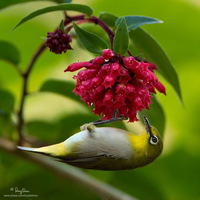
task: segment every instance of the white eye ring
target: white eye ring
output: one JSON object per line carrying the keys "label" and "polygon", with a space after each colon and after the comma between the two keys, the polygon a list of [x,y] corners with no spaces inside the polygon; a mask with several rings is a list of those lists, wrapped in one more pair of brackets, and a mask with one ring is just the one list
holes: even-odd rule
{"label": "white eye ring", "polygon": [[156,136],[151,136],[149,141],[152,145],[156,145],[159,141],[158,137]]}

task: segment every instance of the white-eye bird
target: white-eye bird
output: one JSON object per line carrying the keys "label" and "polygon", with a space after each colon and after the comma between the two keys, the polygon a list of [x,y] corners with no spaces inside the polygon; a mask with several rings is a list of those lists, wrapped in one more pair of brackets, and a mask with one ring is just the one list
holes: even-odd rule
{"label": "white-eye bird", "polygon": [[163,143],[160,135],[156,128],[150,125],[148,119],[144,116],[145,127],[146,131],[145,131],[138,135],[138,134],[131,133],[121,129],[108,127],[98,127],[94,126],[94,123],[86,124],[81,132],[77,133],[73,135],[63,142],[58,144],[37,148],[30,148],[18,146],[18,149],[47,155],[52,157],[59,161],[78,167],[89,169],[104,170],[119,170],[132,169],[144,166],[150,163],[156,159],[161,153],[163,148]]}

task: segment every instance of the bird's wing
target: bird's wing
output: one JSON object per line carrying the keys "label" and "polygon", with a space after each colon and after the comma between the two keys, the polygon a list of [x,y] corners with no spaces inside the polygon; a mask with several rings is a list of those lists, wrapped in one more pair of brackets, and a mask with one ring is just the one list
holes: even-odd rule
{"label": "bird's wing", "polygon": [[102,154],[100,155],[89,157],[85,157],[74,159],[62,159],[57,161],[63,162],[77,167],[79,167],[89,169],[109,169],[111,165],[114,165],[112,164],[117,162],[116,161],[120,158],[117,158],[111,155],[106,154]]}

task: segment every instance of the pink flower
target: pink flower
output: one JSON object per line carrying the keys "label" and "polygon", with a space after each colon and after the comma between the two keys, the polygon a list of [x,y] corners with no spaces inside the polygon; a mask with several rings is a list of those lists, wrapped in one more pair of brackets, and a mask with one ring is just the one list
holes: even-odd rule
{"label": "pink flower", "polygon": [[104,80],[103,84],[106,89],[112,87],[115,83],[115,78],[113,76],[109,75],[107,75]]}
{"label": "pink flower", "polygon": [[140,63],[131,56],[128,57],[116,55],[113,51],[109,49],[105,49],[101,56],[97,57],[92,60],[88,62],[81,62],[70,64],[65,71],[75,71],[83,68],[74,78],[76,81],[76,87],[74,91],[76,95],[80,95],[81,99],[90,106],[94,104],[93,112],[101,116],[103,113],[103,119],[108,119],[112,118],[114,110],[118,110],[117,117],[123,116],[128,117],[130,122],[137,121],[137,111],[141,111],[145,108],[149,109],[149,105],[151,104],[151,92],[156,93],[155,89],[162,93],[166,94],[165,88],[158,80],[156,76],[153,71],[158,68],[154,64],[141,61]]}

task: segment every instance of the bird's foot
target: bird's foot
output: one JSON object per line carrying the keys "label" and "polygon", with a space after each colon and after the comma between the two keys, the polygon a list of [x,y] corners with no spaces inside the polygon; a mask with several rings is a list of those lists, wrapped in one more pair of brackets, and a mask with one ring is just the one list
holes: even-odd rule
{"label": "bird's foot", "polygon": [[87,130],[91,133],[94,132],[95,128],[96,125],[100,125],[112,122],[126,120],[129,118],[125,118],[122,114],[120,117],[117,117],[118,110],[115,109],[113,113],[113,117],[111,119],[107,120],[103,120],[101,119],[94,122],[88,123],[85,124],[80,127],[81,131],[86,130]]}
{"label": "bird's foot", "polygon": [[87,130],[91,133],[94,132],[95,128],[95,124],[94,126],[93,122],[89,123],[87,123],[83,125],[80,127],[81,131]]}

